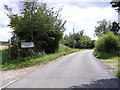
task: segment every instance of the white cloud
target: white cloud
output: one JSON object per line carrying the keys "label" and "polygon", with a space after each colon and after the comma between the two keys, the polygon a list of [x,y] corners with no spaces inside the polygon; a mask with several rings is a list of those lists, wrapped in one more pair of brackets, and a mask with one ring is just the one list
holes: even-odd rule
{"label": "white cloud", "polygon": [[0,3],[0,21],[3,21],[1,22],[0,22],[0,26],[6,26],[8,24],[9,20],[7,17],[7,16],[4,12],[3,3]]}
{"label": "white cloud", "polygon": [[85,29],[85,33],[91,37],[91,38],[95,38],[93,36],[94,32],[94,28],[97,24],[97,21],[104,19],[107,19],[109,21],[117,21],[118,19],[118,15],[116,11],[112,8],[109,6],[110,7],[101,8],[97,7],[85,8],[81,8],[77,6],[71,6],[68,4],[69,5],[65,5],[62,12],[61,11],[63,18],[64,16],[67,21],[67,24],[66,25],[67,29],[65,33],[66,34],[70,33],[71,31],[72,33],[72,29],[75,28],[76,32],[81,30],[84,29]]}
{"label": "white cloud", "polygon": [[[75,2],[111,2],[113,0],[42,0],[47,2],[49,3],[52,2],[58,3],[62,3]],[[41,0],[37,0],[40,2]]]}
{"label": "white cloud", "polygon": [[[76,2],[109,2],[113,0],[74,0],[75,3]],[[72,2],[73,0],[44,0],[42,1],[53,2]],[[0,0],[2,2],[15,2],[22,1],[24,0]],[[40,2],[42,0],[37,0]]]}
{"label": "white cloud", "polygon": [[12,33],[13,30],[8,27],[1,28],[0,26],[0,41],[8,41],[8,38],[9,40],[12,35],[11,31]]}
{"label": "white cloud", "polygon": [[4,2],[0,1],[0,41],[7,41],[9,39],[11,39],[9,38],[13,35],[9,32],[13,32],[11,31],[13,30],[8,27],[9,21],[9,19],[5,12],[4,6],[5,4],[9,6],[13,9],[13,13],[17,13],[19,8],[18,6],[19,5],[15,3],[17,2],[8,2],[10,1],[6,2],[4,0],[2,1]]}

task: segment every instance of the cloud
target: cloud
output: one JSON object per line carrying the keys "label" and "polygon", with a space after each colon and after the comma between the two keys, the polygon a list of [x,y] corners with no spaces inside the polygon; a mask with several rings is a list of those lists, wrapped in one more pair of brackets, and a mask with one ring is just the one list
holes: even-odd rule
{"label": "cloud", "polygon": [[17,3],[15,2],[1,2],[0,5],[0,20],[3,22],[0,22],[0,27],[7,27],[7,26],[9,23],[9,19],[7,15],[6,14],[6,10],[4,9],[4,5],[8,5],[11,9],[12,8],[13,13],[16,13],[17,15],[19,8],[19,7]]}
{"label": "cloud", "polygon": [[81,8],[77,6],[72,6],[68,4],[69,5],[65,5],[62,12],[61,13],[64,18],[65,16],[66,21],[67,19],[67,23],[66,25],[67,29],[65,33],[66,34],[70,33],[71,31],[72,33],[72,30],[74,27],[76,32],[81,30],[84,29],[85,29],[85,32],[87,36],[88,34],[91,38],[95,38],[93,37],[95,26],[97,25],[97,21],[104,19],[108,20],[109,21],[116,21],[118,20],[117,16],[118,16],[117,12],[112,8],[110,6],[102,8],[98,7],[82,8]]}
{"label": "cloud", "polygon": [[61,13],[62,17],[64,17],[67,21],[66,25],[67,29],[65,32],[65,34],[68,34],[73,32],[73,29],[74,27],[76,32],[81,30],[84,29],[85,29],[86,36],[87,35],[88,35],[93,39],[94,39],[93,34],[94,36],[94,29],[96,28],[93,28],[97,25],[97,21],[104,19],[108,20],[109,21],[118,21],[118,15],[116,11],[112,8],[110,4],[111,0],[98,0],[100,1],[96,0],[60,0],[62,1],[58,0],[43,0],[47,2],[49,6],[57,8],[57,10],[61,7],[63,7],[63,9]]}
{"label": "cloud", "polygon": [[0,41],[8,41],[8,39],[10,39],[12,35],[12,33],[10,32],[14,31],[8,27],[3,27],[5,28],[1,27],[3,28],[0,27]]}
{"label": "cloud", "polygon": [[[42,0],[47,2],[49,3],[52,2],[59,3],[63,3],[76,2],[111,2],[113,0]],[[40,2],[41,0],[37,0]]]}
{"label": "cloud", "polygon": [[3,5],[4,4],[0,3],[0,20],[3,22],[0,22],[0,27],[4,27],[7,26],[7,25],[9,21],[9,18],[8,20],[6,13],[5,15]]}
{"label": "cloud", "polygon": [[79,2],[81,1],[77,2],[71,1],[73,2],[69,2],[66,4],[69,4],[73,6],[77,6],[81,8],[85,8],[94,7],[102,7],[100,8],[110,6],[110,2]]}
{"label": "cloud", "polygon": [[15,2],[8,2],[10,1],[6,2],[4,0],[2,1],[4,2],[0,1],[0,41],[7,41],[9,39],[11,39],[9,38],[13,35],[9,32],[13,32],[11,31],[13,30],[8,27],[9,21],[9,19],[5,12],[6,12],[4,8],[4,5],[8,5],[9,6],[13,9],[13,13],[17,13],[19,8],[18,4]]}

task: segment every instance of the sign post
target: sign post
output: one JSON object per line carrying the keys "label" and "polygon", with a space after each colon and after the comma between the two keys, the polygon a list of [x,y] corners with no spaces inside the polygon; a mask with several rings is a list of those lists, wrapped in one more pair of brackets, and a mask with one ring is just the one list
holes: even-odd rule
{"label": "sign post", "polygon": [[34,42],[23,42],[25,43],[21,43],[21,48],[26,49],[24,48],[29,48],[30,49],[31,48],[32,55],[33,53]]}

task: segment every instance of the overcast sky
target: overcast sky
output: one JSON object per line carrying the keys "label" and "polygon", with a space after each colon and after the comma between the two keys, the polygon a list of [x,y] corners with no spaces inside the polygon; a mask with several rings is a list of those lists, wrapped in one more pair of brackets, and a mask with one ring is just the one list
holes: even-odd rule
{"label": "overcast sky", "polygon": [[[66,25],[65,25],[67,29],[65,32],[65,34],[73,33],[73,27],[76,33],[77,32],[84,29],[85,30],[85,34],[92,38],[93,39],[97,39],[93,36],[94,34],[95,26],[97,26],[97,21],[104,19],[105,19],[112,22],[114,21],[118,21],[118,14],[110,5],[110,1],[112,0],[44,0],[42,1],[47,2],[48,7],[55,7],[56,10],[59,10],[59,8],[63,8],[61,12],[62,18],[67,21]],[[5,11],[3,6],[4,4],[8,4],[9,6],[13,8],[14,13],[17,13],[19,10],[18,0],[0,0],[0,41],[7,41],[11,36],[12,29],[10,29],[7,25],[9,24],[9,20],[5,13],[3,12]],[[40,3],[40,0],[39,1]],[[107,2],[104,2],[105,1]]]}

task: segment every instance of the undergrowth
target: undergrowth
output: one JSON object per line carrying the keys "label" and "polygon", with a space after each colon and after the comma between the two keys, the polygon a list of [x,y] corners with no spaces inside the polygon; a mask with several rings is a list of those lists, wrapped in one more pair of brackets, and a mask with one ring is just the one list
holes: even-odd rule
{"label": "undergrowth", "polygon": [[3,51],[3,59],[2,64],[1,67],[2,65],[2,70],[14,69],[19,68],[28,67],[36,65],[43,63],[45,63],[49,61],[57,59],[58,57],[66,55],[72,53],[79,51],[81,50],[79,49],[73,49],[66,46],[60,45],[59,48],[58,52],[51,54],[46,55],[48,54],[44,54],[39,57],[32,57],[20,58],[13,60],[6,60],[9,59],[8,54],[8,52],[7,51]]}

